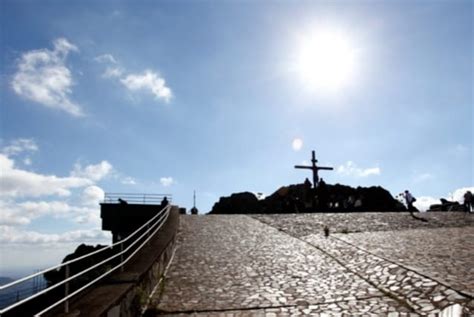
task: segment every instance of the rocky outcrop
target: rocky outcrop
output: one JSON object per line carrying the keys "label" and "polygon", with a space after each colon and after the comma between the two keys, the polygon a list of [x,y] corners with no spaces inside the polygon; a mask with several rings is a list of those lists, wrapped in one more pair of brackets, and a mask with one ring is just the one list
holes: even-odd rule
{"label": "rocky outcrop", "polygon": [[306,184],[296,184],[282,187],[266,198],[260,201],[253,193],[247,192],[233,194],[229,197],[221,197],[219,201],[213,207],[210,213],[213,214],[278,213],[311,212],[346,212],[369,211],[406,211],[405,206],[401,202],[397,200],[385,189],[379,186],[367,187],[359,187],[355,188],[339,184],[333,185],[329,185],[322,182],[316,190]]}
{"label": "rocky outcrop", "polygon": [[246,192],[232,194],[230,197],[221,197],[217,203],[215,203],[210,213],[217,214],[235,214],[256,213],[260,213],[261,209],[261,205],[259,201],[253,193],[247,192]]}
{"label": "rocky outcrop", "polygon": [[464,206],[457,202],[449,201],[443,198],[440,199],[441,204],[435,204],[430,206],[428,211],[464,211]]}

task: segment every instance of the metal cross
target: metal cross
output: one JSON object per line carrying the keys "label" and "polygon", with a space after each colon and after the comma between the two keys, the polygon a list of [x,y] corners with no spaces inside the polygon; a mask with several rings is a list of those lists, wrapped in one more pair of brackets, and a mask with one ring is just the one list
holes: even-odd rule
{"label": "metal cross", "polygon": [[310,166],[295,165],[295,168],[300,169],[311,169],[313,172],[313,187],[316,188],[319,182],[319,178],[318,173],[319,170],[333,170],[333,168],[331,167],[320,167],[315,164],[319,161],[317,161],[315,156],[315,152],[313,149],[312,154],[312,160],[311,158],[312,165]]}

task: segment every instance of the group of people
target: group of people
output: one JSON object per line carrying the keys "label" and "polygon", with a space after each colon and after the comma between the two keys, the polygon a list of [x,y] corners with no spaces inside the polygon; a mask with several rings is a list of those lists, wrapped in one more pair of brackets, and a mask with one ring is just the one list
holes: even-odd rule
{"label": "group of people", "polygon": [[[467,212],[474,212],[474,204],[473,195],[471,191],[467,191],[464,195],[463,197],[464,201],[463,203],[464,211]],[[405,202],[407,206],[408,211],[412,212],[414,209],[413,203],[417,200],[416,199],[408,190],[404,190],[406,191],[402,194],[405,200]]]}

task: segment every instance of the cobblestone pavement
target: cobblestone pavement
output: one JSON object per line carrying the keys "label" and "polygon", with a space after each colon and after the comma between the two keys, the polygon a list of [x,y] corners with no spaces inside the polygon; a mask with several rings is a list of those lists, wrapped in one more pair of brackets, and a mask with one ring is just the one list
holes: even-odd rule
{"label": "cobblestone pavement", "polygon": [[181,227],[178,239],[178,249],[165,281],[164,292],[154,299],[155,312],[174,314],[197,312],[205,314],[219,314],[219,311],[239,311],[239,315],[249,314],[249,310],[274,309],[280,313],[301,311],[321,312],[330,311],[339,312],[351,310],[369,312],[373,314],[385,314],[389,312],[408,312],[413,311],[403,302],[394,300],[311,245],[246,216],[238,215],[218,216],[185,216],[181,218]]}
{"label": "cobblestone pavement", "polygon": [[391,231],[396,231],[409,229],[428,228],[437,228],[474,226],[474,214],[469,214],[461,212],[437,212],[417,213],[417,216],[426,218],[429,222],[423,222],[412,218],[408,212],[367,212],[365,213],[312,213],[290,214],[260,214],[252,215],[252,217],[279,229],[295,237],[301,237],[317,233],[322,233],[324,226],[328,226],[331,232],[337,233],[346,232],[352,233],[356,232]]}
{"label": "cobblestone pavement", "polygon": [[422,229],[399,231],[374,232],[347,234],[338,234],[337,237],[371,252],[402,264],[436,279],[442,281],[457,290],[474,294],[474,227]]}
{"label": "cobblestone pavement", "polygon": [[405,301],[415,312],[422,314],[436,314],[441,312],[445,308],[456,303],[466,308],[464,309],[465,314],[474,313],[474,302],[470,296],[464,296],[452,288],[444,285],[423,275],[380,257],[359,249],[354,246],[334,237],[325,238],[323,235],[311,235],[303,238],[303,239],[333,257],[351,271],[364,279],[369,281],[384,293],[389,293],[393,296],[401,301]]}
{"label": "cobblestone pavement", "polygon": [[[342,214],[297,214],[292,218],[287,215],[257,215],[254,219],[242,215],[182,216],[176,256],[167,275],[163,293],[155,296],[153,309],[148,310],[150,315],[160,314],[182,316],[292,316],[296,315],[389,316],[433,316],[454,304],[461,304],[466,314],[474,313],[474,301],[468,291],[472,291],[472,269],[467,263],[473,263],[472,248],[459,248],[453,239],[443,239],[446,235],[455,236],[462,235],[472,243],[472,227],[454,228],[455,224],[467,226],[472,224],[472,217],[463,218],[461,213],[437,213],[433,216],[429,215],[429,227],[440,227],[443,220],[452,228],[357,233],[353,234],[333,234],[328,239],[319,234],[306,234],[322,231],[323,225],[328,225],[336,232],[363,226],[365,231],[388,230],[388,226],[398,222],[394,227],[400,229],[423,227],[425,223],[412,219],[409,214],[389,213],[363,213],[361,218]],[[420,266],[428,267],[432,256],[440,256],[429,270],[419,270]],[[455,265],[451,270],[441,269],[448,259]],[[438,282],[443,272],[451,272],[444,277],[447,284]],[[444,245],[439,249],[433,248],[444,241]],[[420,242],[408,244],[407,240]],[[346,222],[337,223],[338,219]]]}

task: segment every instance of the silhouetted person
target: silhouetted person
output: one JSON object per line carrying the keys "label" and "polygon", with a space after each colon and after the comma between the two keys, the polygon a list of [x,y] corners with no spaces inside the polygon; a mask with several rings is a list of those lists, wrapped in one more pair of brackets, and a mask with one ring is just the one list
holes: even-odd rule
{"label": "silhouetted person", "polygon": [[127,205],[128,204],[127,201],[124,200],[120,198],[118,198],[118,200],[119,204],[123,205]]}
{"label": "silhouetted person", "polygon": [[330,231],[328,226],[325,226],[323,230],[324,231],[324,235],[326,238],[329,237]]}
{"label": "silhouetted person", "polygon": [[404,193],[405,203],[406,201],[408,211],[413,212],[414,208],[413,209],[413,204],[416,200],[411,193],[407,190],[406,189]]}
{"label": "silhouetted person", "polygon": [[468,212],[472,212],[471,211],[473,207],[473,195],[471,191],[467,191],[464,195],[464,211]]}
{"label": "silhouetted person", "polygon": [[416,198],[407,190],[406,189],[403,195],[405,199],[405,201],[407,205],[408,211],[409,211],[411,216],[415,219],[420,220],[424,222],[428,222],[428,220],[424,218],[415,216],[413,212],[415,211],[413,204],[416,200]]}
{"label": "silhouetted person", "polygon": [[327,208],[328,204],[328,198],[329,200],[328,193],[328,189],[326,184],[322,178],[321,178],[316,189],[317,194],[320,208]]}
{"label": "silhouetted person", "polygon": [[169,203],[169,202],[166,196],[165,196],[161,202],[160,207],[162,208],[166,207]]}

